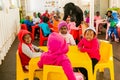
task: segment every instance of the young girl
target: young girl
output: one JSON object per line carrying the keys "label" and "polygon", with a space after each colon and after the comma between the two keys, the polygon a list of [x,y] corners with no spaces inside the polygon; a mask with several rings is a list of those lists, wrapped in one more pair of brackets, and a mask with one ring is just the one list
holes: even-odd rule
{"label": "young girl", "polygon": [[[93,27],[89,27],[85,30],[84,35],[84,37],[82,39],[78,44],[78,49],[79,47],[80,51],[85,52],[87,52],[90,57],[92,61],[93,73],[94,71],[94,67],[100,59],[99,47],[99,43],[97,38],[96,37],[96,32],[94,28]],[[82,72],[82,71],[81,70],[81,72]],[[84,75],[84,72],[83,73]],[[86,77],[86,74],[85,75]]]}
{"label": "young girl", "polygon": [[[54,32],[50,34],[48,38],[48,44],[47,42],[48,51],[43,53],[41,56],[41,58],[39,62],[38,61],[38,65],[40,68],[44,68],[43,67],[44,64],[55,65],[62,66],[63,69],[68,79],[69,80],[77,80],[75,77],[74,73],[73,72],[73,68],[72,70],[71,64],[66,54],[67,54],[68,50],[68,45],[65,40],[62,36],[55,32]],[[82,79],[77,79],[80,80]]]}
{"label": "young girl", "polygon": [[94,21],[102,19],[101,18],[100,13],[101,12],[97,11],[94,17]]}
{"label": "young girl", "polygon": [[[100,15],[100,13],[101,12],[97,11],[94,17],[94,25],[96,28],[96,22],[100,21],[102,19]],[[102,30],[103,24],[99,24],[98,27],[98,34],[101,34]],[[103,21],[104,21],[104,20],[103,19]]]}
{"label": "young girl", "polygon": [[59,34],[63,36],[68,44],[72,45],[76,45],[75,41],[72,35],[70,33],[69,35],[67,24],[65,21],[61,21],[58,26],[59,32]]}
{"label": "young girl", "polygon": [[70,20],[70,17],[72,16],[68,15],[68,17],[66,19],[67,24],[69,24]]}
{"label": "young girl", "polygon": [[43,51],[41,50],[37,47],[32,44],[32,38],[33,40],[32,35],[32,34],[26,30],[20,30],[19,35],[18,33],[18,38],[20,42],[18,46],[18,52],[21,59],[21,61],[23,68],[24,71],[28,71],[28,67],[30,59],[35,57],[39,57]]}

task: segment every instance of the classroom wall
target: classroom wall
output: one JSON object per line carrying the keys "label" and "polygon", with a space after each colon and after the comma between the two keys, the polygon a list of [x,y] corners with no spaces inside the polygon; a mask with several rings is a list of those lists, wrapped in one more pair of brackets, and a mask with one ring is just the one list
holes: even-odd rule
{"label": "classroom wall", "polygon": [[2,64],[2,60],[4,60],[5,56],[6,56],[8,51],[10,48],[12,44],[15,39],[20,27],[19,20],[19,9],[17,7],[13,6],[11,8],[15,8],[14,9],[10,9],[10,5],[10,4],[9,0],[1,0],[3,4],[2,5],[2,10],[0,10],[0,64]]}
{"label": "classroom wall", "polygon": [[[72,2],[76,5],[80,7],[83,11],[87,9],[89,9],[89,4],[88,6],[89,3],[87,3],[87,5],[85,1],[88,1],[89,2],[89,0],[30,0],[26,0],[26,7],[27,11],[26,9],[27,13],[26,15],[31,15],[32,17],[32,13],[35,12],[39,12],[44,13],[46,9],[50,12],[58,10],[63,14],[63,8],[66,3],[71,2]],[[50,6],[52,5],[48,3],[52,1],[56,2],[54,4],[54,6]],[[82,5],[83,2],[84,1],[84,5],[83,3]]]}
{"label": "classroom wall", "polygon": [[119,7],[120,9],[120,0],[109,0],[109,4],[111,4],[109,6],[110,8],[115,7]]}

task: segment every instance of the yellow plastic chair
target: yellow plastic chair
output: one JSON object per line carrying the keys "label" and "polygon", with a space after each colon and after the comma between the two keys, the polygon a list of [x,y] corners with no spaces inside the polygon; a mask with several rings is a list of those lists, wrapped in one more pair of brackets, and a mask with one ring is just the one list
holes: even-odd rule
{"label": "yellow plastic chair", "polygon": [[[93,78],[92,66],[92,62],[89,56],[85,51],[85,53],[81,52],[80,51],[77,46],[69,46],[69,50],[68,54],[67,54],[69,59],[70,59],[72,66],[73,67],[78,67],[85,68],[87,70],[88,76],[88,80],[92,80]],[[74,55],[73,56],[73,54],[74,54]],[[82,56],[82,57],[81,58],[81,56]],[[74,57],[74,58],[73,59],[73,57]]]}
{"label": "yellow plastic chair", "polygon": [[[23,70],[20,58],[17,50],[16,57],[16,80],[23,80],[29,78],[29,72],[27,71],[23,71]],[[41,74],[44,72],[40,71],[35,71],[34,75],[36,76],[34,77],[40,78],[38,79],[42,80],[43,75]]]}
{"label": "yellow plastic chair", "polygon": [[110,71],[111,80],[114,80],[114,72],[113,59],[113,51],[112,44],[109,43],[104,41],[100,41],[100,52],[101,58],[99,62],[95,65],[94,74],[94,80],[96,80],[96,76],[97,70],[100,70],[102,73],[104,70],[104,68],[108,68]]}
{"label": "yellow plastic chair", "polygon": [[[86,53],[80,52],[80,50],[78,50],[77,46],[69,46],[69,52],[67,54],[68,57],[71,62],[72,67],[82,67],[86,69],[88,73],[88,76],[89,80],[93,80],[92,64],[91,60],[88,54]],[[32,58],[29,63],[29,74],[32,75],[28,77],[31,77],[29,78],[30,80],[34,77],[32,76],[33,74],[34,71],[39,69],[37,65],[37,64],[40,59],[41,58]],[[48,74],[47,69],[44,68],[43,73],[44,79],[42,80],[47,80],[47,72]],[[40,46],[41,49],[45,51],[47,51],[47,47],[45,46]],[[48,70],[49,72],[50,68],[49,66]],[[63,80],[65,79],[61,79],[61,77],[60,76],[60,79]],[[56,80],[60,80],[58,79],[53,79]],[[55,69],[51,69],[52,71]],[[48,78],[51,80],[49,77]],[[58,71],[57,69],[56,71]],[[46,70],[46,74],[45,72]],[[53,77],[55,77],[54,75]]]}
{"label": "yellow plastic chair", "polygon": [[43,70],[43,80],[68,80],[61,66],[57,66],[49,65],[44,65]]}

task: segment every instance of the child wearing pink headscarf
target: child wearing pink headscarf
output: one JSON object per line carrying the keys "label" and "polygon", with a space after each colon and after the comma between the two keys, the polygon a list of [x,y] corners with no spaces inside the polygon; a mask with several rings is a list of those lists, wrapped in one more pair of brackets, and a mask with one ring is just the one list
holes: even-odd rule
{"label": "child wearing pink headscarf", "polygon": [[75,41],[72,35],[69,33],[67,23],[65,21],[61,21],[58,25],[59,34],[63,36],[61,37],[65,37],[64,38],[69,45],[76,45]]}
{"label": "child wearing pink headscarf", "polygon": [[38,63],[39,68],[43,68],[43,66],[44,64],[49,65],[53,65],[62,66],[63,69],[68,79],[69,80],[77,80],[73,72],[73,70],[70,62],[66,54],[67,54],[68,50],[69,50],[68,45],[65,40],[62,36],[55,32],[54,32],[50,34],[48,38],[48,44],[47,42],[48,51],[43,53],[39,62]]}

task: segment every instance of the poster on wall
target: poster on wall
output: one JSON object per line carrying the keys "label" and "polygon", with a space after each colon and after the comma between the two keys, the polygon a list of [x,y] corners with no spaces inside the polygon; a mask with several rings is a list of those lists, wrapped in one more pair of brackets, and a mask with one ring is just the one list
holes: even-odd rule
{"label": "poster on wall", "polygon": [[44,5],[45,9],[48,9],[49,11],[53,10],[57,10],[59,7],[58,3],[60,3],[56,0],[46,0]]}
{"label": "poster on wall", "polygon": [[52,10],[57,10],[58,9],[60,5],[59,4],[59,0],[26,0],[30,2],[27,2],[28,7],[27,5],[27,11],[32,12],[39,12],[44,13],[46,9],[47,10],[50,12],[54,11]]}

